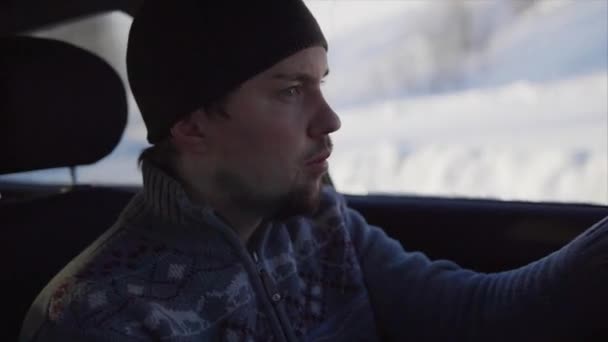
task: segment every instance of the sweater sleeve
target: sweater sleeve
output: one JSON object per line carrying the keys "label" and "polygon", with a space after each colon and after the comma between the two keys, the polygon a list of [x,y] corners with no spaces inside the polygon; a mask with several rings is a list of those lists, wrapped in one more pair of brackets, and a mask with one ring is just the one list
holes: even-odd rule
{"label": "sweater sleeve", "polygon": [[490,341],[540,341],[585,340],[608,337],[605,329],[608,307],[608,218],[602,220],[564,247],[546,257],[521,268],[501,273],[485,274],[463,269],[454,263],[446,260],[432,261],[420,252],[406,252],[399,242],[387,236],[381,229],[367,224],[360,214],[347,208],[347,223],[362,269],[380,330],[384,337],[393,341]]}

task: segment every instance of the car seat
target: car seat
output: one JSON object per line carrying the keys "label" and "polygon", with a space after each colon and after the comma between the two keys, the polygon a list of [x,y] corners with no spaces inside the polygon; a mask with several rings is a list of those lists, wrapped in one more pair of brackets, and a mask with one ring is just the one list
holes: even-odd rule
{"label": "car seat", "polygon": [[[66,167],[71,168],[94,163],[111,153],[122,137],[127,120],[127,104],[125,88],[116,71],[102,59],[85,50],[60,41],[20,36],[0,37],[0,136],[0,175],[36,170]],[[112,224],[133,193],[128,191],[96,186],[72,184],[49,186],[1,181],[0,219],[6,255],[2,258],[5,284],[10,284],[4,295],[7,317],[0,332],[0,341],[16,341],[21,323],[29,307],[39,292],[58,271]]]}

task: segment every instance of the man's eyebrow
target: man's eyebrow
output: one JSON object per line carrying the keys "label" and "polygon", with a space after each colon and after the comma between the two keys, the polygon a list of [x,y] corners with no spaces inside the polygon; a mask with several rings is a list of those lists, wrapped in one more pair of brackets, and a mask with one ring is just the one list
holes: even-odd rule
{"label": "man's eyebrow", "polygon": [[[315,82],[317,81],[316,77],[312,76],[311,75],[306,73],[297,72],[295,73],[278,73],[272,76],[273,79],[278,79],[290,81],[299,81],[304,83],[311,82]],[[329,69],[326,69],[325,73],[323,74],[322,78],[325,78],[329,73]]]}

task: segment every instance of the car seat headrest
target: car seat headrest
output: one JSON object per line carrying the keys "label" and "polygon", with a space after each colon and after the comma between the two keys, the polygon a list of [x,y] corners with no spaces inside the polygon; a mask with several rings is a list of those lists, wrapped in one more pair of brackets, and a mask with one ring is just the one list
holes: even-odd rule
{"label": "car seat headrest", "polygon": [[20,36],[0,37],[0,174],[91,164],[111,153],[120,140],[125,128],[128,110],[125,86],[115,70],[101,58],[85,50],[60,41]]}

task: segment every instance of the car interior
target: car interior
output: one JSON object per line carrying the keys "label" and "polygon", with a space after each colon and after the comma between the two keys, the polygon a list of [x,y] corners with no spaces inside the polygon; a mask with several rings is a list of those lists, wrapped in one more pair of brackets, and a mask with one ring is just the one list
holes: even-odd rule
{"label": "car interior", "polygon": [[[130,198],[139,190],[139,186],[113,186],[77,182],[78,166],[93,164],[110,154],[120,141],[125,129],[128,110],[125,84],[112,67],[89,51],[59,41],[31,37],[28,33],[35,29],[64,23],[85,16],[112,11],[122,11],[131,15],[141,2],[126,0],[74,2],[70,1],[2,1],[0,15],[0,175],[55,168],[72,169],[72,183],[49,185],[0,179],[0,225],[3,231],[6,257],[1,259],[9,287],[7,317],[0,332],[0,341],[16,341],[26,311],[40,290],[63,266],[112,225]],[[464,267],[483,272],[495,272],[519,267],[555,251],[608,214],[608,206],[567,203],[548,203],[412,196],[408,195],[345,195],[349,205],[358,211],[372,224],[382,228],[391,236],[401,242],[405,249],[422,251],[432,259],[449,259]]]}

